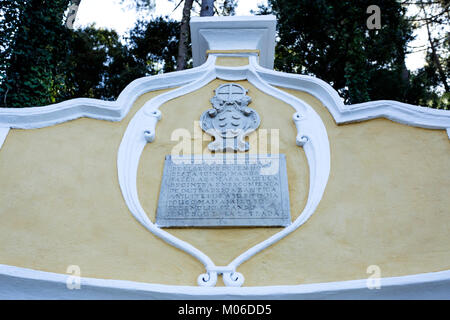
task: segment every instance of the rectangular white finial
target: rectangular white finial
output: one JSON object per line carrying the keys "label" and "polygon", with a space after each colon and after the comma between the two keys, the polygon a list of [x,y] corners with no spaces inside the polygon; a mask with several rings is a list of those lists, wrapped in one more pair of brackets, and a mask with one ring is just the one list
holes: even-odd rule
{"label": "rectangular white finial", "polygon": [[192,17],[190,22],[192,45],[193,61],[194,67],[201,65],[206,61],[207,54],[207,50],[216,50],[220,51],[231,50],[237,51],[254,50],[259,50],[259,61],[260,65],[266,68],[273,69],[275,47],[276,19],[274,15],[265,15],[263,16],[238,16],[216,17]]}

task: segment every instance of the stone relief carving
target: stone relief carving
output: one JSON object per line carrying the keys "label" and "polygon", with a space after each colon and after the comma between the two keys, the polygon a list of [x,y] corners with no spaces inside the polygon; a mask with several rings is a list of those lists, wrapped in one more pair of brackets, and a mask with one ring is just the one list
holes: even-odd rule
{"label": "stone relief carving", "polygon": [[260,118],[256,111],[248,107],[251,102],[251,98],[245,94],[249,91],[240,85],[235,83],[230,83],[219,86],[215,91],[215,95],[211,100],[213,108],[206,111],[201,115],[200,122],[200,126],[205,132],[214,137],[215,140],[207,146],[212,151],[249,151],[249,144],[245,141],[245,137],[258,128],[260,124]]}

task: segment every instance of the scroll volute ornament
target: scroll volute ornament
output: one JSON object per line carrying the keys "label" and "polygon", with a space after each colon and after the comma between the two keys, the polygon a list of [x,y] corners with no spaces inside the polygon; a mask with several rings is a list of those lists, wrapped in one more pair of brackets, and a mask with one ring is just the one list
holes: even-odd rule
{"label": "scroll volute ornament", "polygon": [[251,98],[245,94],[249,91],[235,83],[230,83],[219,86],[215,91],[215,95],[211,100],[213,108],[206,111],[201,115],[200,122],[201,128],[208,134],[216,139],[207,146],[212,151],[249,151],[249,144],[245,141],[245,137],[258,128],[260,124],[260,118],[256,111],[248,107],[251,102]]}

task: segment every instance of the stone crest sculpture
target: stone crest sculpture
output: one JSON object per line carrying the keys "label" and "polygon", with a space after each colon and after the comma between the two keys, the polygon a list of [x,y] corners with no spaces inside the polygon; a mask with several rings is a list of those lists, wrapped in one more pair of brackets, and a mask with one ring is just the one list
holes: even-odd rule
{"label": "stone crest sculpture", "polygon": [[235,83],[230,83],[219,86],[215,91],[215,95],[211,100],[213,108],[206,111],[201,115],[200,122],[201,128],[207,133],[213,136],[216,139],[207,146],[212,151],[245,151],[249,150],[249,144],[245,141],[245,137],[258,128],[260,124],[260,118],[256,111],[248,107],[251,101],[250,97],[245,94],[249,91],[240,85]]}

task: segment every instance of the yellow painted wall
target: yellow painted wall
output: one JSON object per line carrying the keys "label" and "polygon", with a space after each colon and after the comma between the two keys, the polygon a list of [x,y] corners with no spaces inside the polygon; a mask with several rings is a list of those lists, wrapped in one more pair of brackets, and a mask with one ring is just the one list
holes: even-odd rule
{"label": "yellow painted wall", "polygon": [[[335,281],[367,278],[366,267],[375,264],[381,268],[381,276],[386,277],[450,269],[450,199],[447,194],[450,187],[450,144],[445,132],[410,127],[382,119],[347,125],[337,126],[324,106],[312,96],[292,90],[285,90],[311,104],[322,118],[327,128],[331,147],[331,175],[325,194],[317,210],[306,224],[275,245],[252,258],[237,269],[246,277],[245,286],[280,285]],[[68,265],[80,265],[82,276],[168,284],[196,285],[196,277],[205,270],[199,262],[155,237],[140,225],[129,212],[123,200],[117,180],[117,152],[123,134],[132,116],[147,100],[164,91],[144,94],[135,104],[129,115],[120,123],[81,119],[47,128],[31,130],[11,130],[0,152],[0,263],[65,274]],[[170,140],[170,134],[177,128],[193,129],[202,112],[209,108],[214,89],[225,81],[215,80],[199,91],[169,102],[161,107],[163,117],[157,126],[156,139],[144,149],[138,174],[139,197],[150,218],[154,220],[164,158],[178,142]],[[280,129],[280,153],[286,153],[292,217],[296,218],[306,203],[308,184],[307,162],[302,149],[295,146],[296,129],[292,119],[294,110],[289,106],[261,92],[245,81],[240,81],[254,101],[249,105],[261,115],[261,129]],[[216,229],[189,228],[168,230],[173,234],[193,244],[210,256],[217,265],[225,265],[245,250],[280,230],[276,228],[238,228]]]}
{"label": "yellow painted wall", "polygon": [[219,66],[224,66],[235,67],[244,66],[249,64],[249,58],[247,57],[225,57],[227,56],[220,57],[220,56],[216,58],[216,60],[215,64]]}

